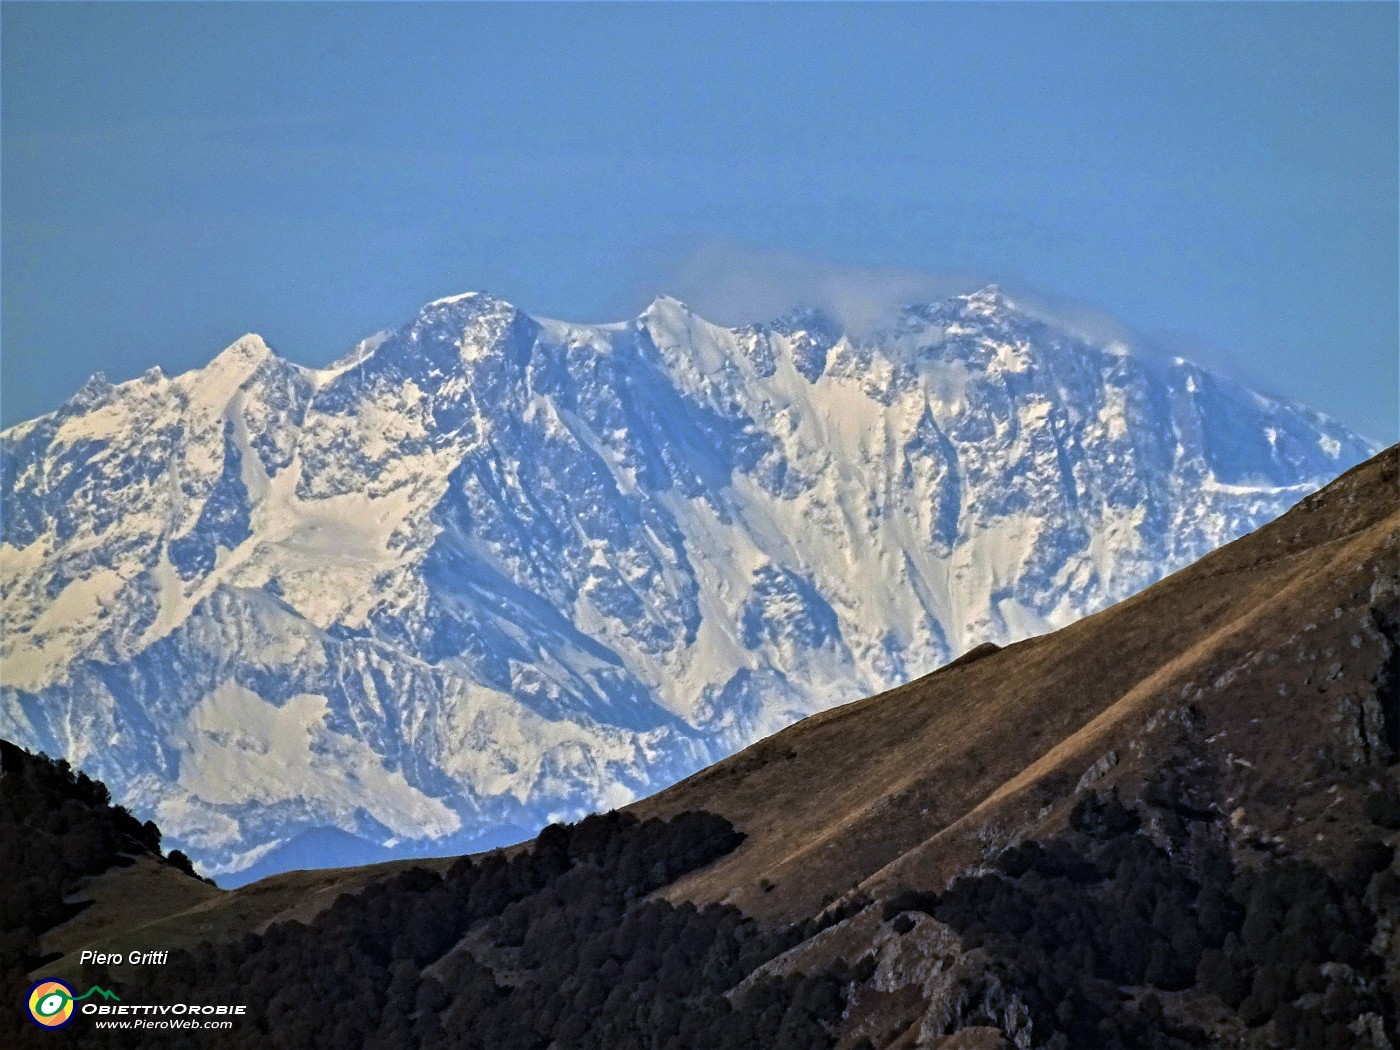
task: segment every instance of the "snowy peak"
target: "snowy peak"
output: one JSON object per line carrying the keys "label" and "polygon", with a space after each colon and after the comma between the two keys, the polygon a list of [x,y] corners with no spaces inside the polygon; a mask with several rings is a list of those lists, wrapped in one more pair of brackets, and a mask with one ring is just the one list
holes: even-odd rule
{"label": "snowy peak", "polygon": [[63,404],[63,409],[72,412],[80,412],[99,406],[111,398],[115,389],[104,372],[100,371],[90,376],[78,390]]}
{"label": "snowy peak", "polygon": [[216,356],[204,371],[214,371],[230,374],[247,374],[275,355],[260,335],[250,332],[241,337]]}
{"label": "snowy peak", "polygon": [[686,343],[694,342],[694,336],[697,331],[704,333],[715,327],[697,315],[687,304],[671,296],[663,295],[656,298],[638,317],[636,323],[638,328],[646,333],[659,345]]}
{"label": "snowy peak", "polygon": [[484,292],[469,292],[433,301],[425,305],[406,329],[410,332],[442,327],[458,331],[464,336],[478,329],[489,329],[493,326],[506,325],[522,315],[515,306],[504,300]]}
{"label": "snowy peak", "polygon": [[430,323],[448,318],[463,322],[487,316],[512,316],[518,309],[512,304],[485,291],[471,291],[441,298],[425,304],[418,313],[416,321]]}
{"label": "snowy peak", "polygon": [[689,306],[678,298],[665,294],[661,294],[656,297],[641,314],[640,318],[644,320],[651,317],[665,317],[690,316],[694,314]]}
{"label": "snowy peak", "polygon": [[994,283],[975,291],[956,297],[956,301],[961,304],[962,310],[967,313],[988,316],[1016,309],[1015,305],[1004,293],[1000,286]]}
{"label": "snowy peak", "polygon": [[425,304],[421,311],[420,315],[429,311],[468,306],[480,300],[490,298],[487,293],[480,291],[469,291],[437,299]]}
{"label": "snowy peak", "polygon": [[[408,358],[420,352],[440,367],[454,368],[500,349],[518,326],[534,324],[512,304],[483,292],[473,292],[441,299],[426,305],[412,322],[395,332],[376,347],[370,357]],[[442,354],[443,349],[455,350],[458,363],[453,364],[453,353]]]}
{"label": "snowy peak", "polygon": [[832,344],[844,336],[843,326],[829,313],[819,308],[800,305],[769,321],[754,323],[739,329],[740,332],[751,332],[758,335],[777,334],[788,336],[804,333]]}
{"label": "snowy peak", "polygon": [[1193,366],[1133,355],[1022,311],[994,287],[905,311],[885,329],[853,334],[815,310],[730,330],[663,295],[631,322],[593,326],[537,319],[484,292],[435,299],[404,325],[375,334],[326,370],[300,369],[247,335],[195,372],[112,385],[96,377],[58,412],[0,434],[4,549],[0,564],[0,735],[85,763],[196,858],[218,870],[274,865],[282,845],[328,827],[404,852],[465,848],[522,836],[546,821],[628,801],[815,710],[924,674],[981,641],[1011,642],[1099,609],[1263,522],[1374,450],[1368,442],[1313,411],[1266,398]]}

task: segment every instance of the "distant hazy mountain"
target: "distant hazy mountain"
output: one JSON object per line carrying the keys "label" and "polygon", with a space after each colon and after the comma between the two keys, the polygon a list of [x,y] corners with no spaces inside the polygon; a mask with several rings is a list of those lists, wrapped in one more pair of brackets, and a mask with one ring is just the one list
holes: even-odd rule
{"label": "distant hazy mountain", "polygon": [[1100,609],[1271,518],[1376,448],[1319,413],[1264,397],[1189,364],[1098,343],[1026,312],[992,288],[937,304],[908,307],[885,328],[856,337],[813,311],[735,330],[714,326],[665,297],[632,322],[592,327],[534,318],[481,293],[441,300],[322,371],[290,364],[250,334],[199,370],[171,379],[157,371],[116,387],[97,376],[58,411],[4,432],[0,735],[78,762],[211,871],[307,864],[317,842],[355,852],[335,828],[395,853],[456,850],[526,835],[548,820],[627,802],[808,714],[923,674],[978,643],[1016,641]]}

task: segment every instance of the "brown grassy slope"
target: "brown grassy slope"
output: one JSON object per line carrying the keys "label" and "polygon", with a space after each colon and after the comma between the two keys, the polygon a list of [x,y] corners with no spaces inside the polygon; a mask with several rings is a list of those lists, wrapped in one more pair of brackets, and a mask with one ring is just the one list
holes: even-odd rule
{"label": "brown grassy slope", "polygon": [[703,808],[724,815],[749,837],[736,852],[671,888],[668,897],[730,902],[754,913],[791,917],[807,914],[856,887],[877,891],[899,883],[939,884],[1009,837],[1060,820],[1081,777],[1145,783],[1180,740],[1182,721],[1209,723],[1211,757],[1225,769],[1236,819],[1275,836],[1292,832],[1294,800],[1358,746],[1345,699],[1396,661],[1394,646],[1372,622],[1371,605],[1393,601],[1400,537],[1400,446],[1356,468],[1273,522],[1108,610],[1055,632],[940,671],[889,692],[814,716],[634,806],[640,816]]}
{"label": "brown grassy slope", "polygon": [[[1317,788],[1345,750],[1361,746],[1346,729],[1366,719],[1344,702],[1395,652],[1367,620],[1377,582],[1400,576],[1400,453],[1399,446],[1356,468],[1276,521],[1118,605],[1060,631],[947,667],[901,688],[816,715],[630,808],[641,817],[704,808],[724,815],[749,836],[736,853],[673,886],[668,896],[702,901],[727,900],[757,914],[797,917],[856,887],[938,883],[982,857],[985,847],[1060,819],[1080,777],[1104,772],[1104,783],[1143,781],[1175,747],[1184,709],[1197,708],[1227,773],[1224,789],[1243,811],[1236,822],[1292,843],[1346,838],[1333,803],[1357,789],[1343,777]],[[445,866],[449,861],[404,861],[367,867],[285,873],[195,903],[148,883],[135,888],[121,869],[93,879],[83,892],[98,899],[92,909],[43,938],[46,950],[175,948],[315,915],[338,896],[412,865]],[[140,908],[120,906],[140,893]]]}
{"label": "brown grassy slope", "polygon": [[[360,867],[287,872],[227,892],[208,886],[165,866],[143,860],[128,868],[114,868],[84,882],[74,899],[94,901],[73,919],[47,932],[40,940],[44,953],[63,952],[65,957],[41,969],[47,976],[77,976],[79,953],[84,949],[113,953],[190,948],[206,940],[217,940],[262,931],[275,922],[312,919],[343,893],[355,892],[376,881],[415,866],[443,870],[453,862],[451,858],[388,862]],[[111,969],[118,976],[123,968],[119,966]]]}
{"label": "brown grassy slope", "polygon": [[140,926],[175,912],[198,907],[222,895],[217,888],[193,878],[150,855],[142,855],[128,867],[116,867],[85,880],[70,900],[92,902],[73,918],[41,936],[41,949],[46,954],[57,952],[74,956],[72,963],[76,973],[76,954],[107,937],[114,928]]}

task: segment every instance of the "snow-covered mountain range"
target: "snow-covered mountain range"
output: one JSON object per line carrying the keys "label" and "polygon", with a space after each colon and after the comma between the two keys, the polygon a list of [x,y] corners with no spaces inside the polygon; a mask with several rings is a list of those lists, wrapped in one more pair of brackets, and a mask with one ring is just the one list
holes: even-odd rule
{"label": "snow-covered mountain range", "polygon": [[1103,607],[1273,517],[1377,447],[1317,412],[1262,396],[1192,365],[1079,334],[992,289],[910,308],[860,337],[812,310],[736,330],[713,325],[666,297],[629,323],[589,326],[534,318],[485,293],[435,301],[404,327],[373,336],[326,370],[297,367],[249,334],[199,370],[171,378],[156,370],[117,387],[96,376],[57,411],[0,434],[4,522],[0,561],[0,735],[79,763],[212,872],[263,871],[348,858],[346,844],[438,853],[522,837],[547,821],[630,801],[807,714],[923,674],[979,642],[1021,639]]}

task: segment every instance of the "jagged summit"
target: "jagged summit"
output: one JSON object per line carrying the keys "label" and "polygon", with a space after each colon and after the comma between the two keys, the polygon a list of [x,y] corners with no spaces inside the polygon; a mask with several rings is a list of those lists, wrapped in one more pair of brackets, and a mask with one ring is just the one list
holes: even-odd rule
{"label": "jagged summit", "polygon": [[656,297],[637,318],[634,323],[637,327],[651,331],[683,331],[698,321],[702,321],[689,305],[677,298],[664,294]]}
{"label": "jagged summit", "polygon": [[640,316],[644,317],[654,313],[676,312],[690,314],[694,312],[688,304],[677,297],[663,293],[657,295],[645,309]]}
{"label": "jagged summit", "polygon": [[97,371],[91,375],[75,393],[64,402],[64,409],[79,410],[99,404],[111,396],[115,388],[104,371]]}
{"label": "jagged summit", "polygon": [[415,323],[430,322],[445,315],[460,318],[471,318],[494,314],[510,314],[518,312],[518,308],[504,299],[485,291],[470,291],[437,299],[425,304],[418,313]]}
{"label": "jagged summit", "polygon": [[423,311],[461,304],[484,298],[489,298],[489,294],[482,291],[468,291],[430,301],[423,307]]}
{"label": "jagged summit", "polygon": [[1098,609],[1263,522],[1373,450],[1370,443],[1312,411],[1263,397],[1193,366],[1143,362],[1061,327],[1004,309],[986,289],[854,339],[815,312],[729,330],[662,296],[636,321],[599,326],[544,321],[480,291],[438,300],[322,371],[292,366],[250,335],[194,373],[91,389],[59,412],[0,434],[5,555],[0,560],[0,734],[85,764],[211,870],[276,869],[278,850],[336,829],[400,851],[460,848],[524,835],[543,822],[640,796],[806,714],[930,671],[979,642],[1014,642]]}
{"label": "jagged summit", "polygon": [[991,283],[974,291],[954,297],[960,302],[977,307],[1002,309],[1014,307],[1014,303],[1009,299],[1000,285],[996,283]]}
{"label": "jagged summit", "polygon": [[844,325],[829,311],[818,306],[799,305],[774,318],[745,325],[738,331],[750,331],[759,336],[775,332],[789,335],[799,332],[807,332],[833,343],[845,334]]}
{"label": "jagged summit", "polygon": [[248,333],[236,340],[213,358],[209,364],[202,370],[205,375],[218,374],[227,374],[237,382],[267,361],[277,357],[262,337],[255,333]]}

